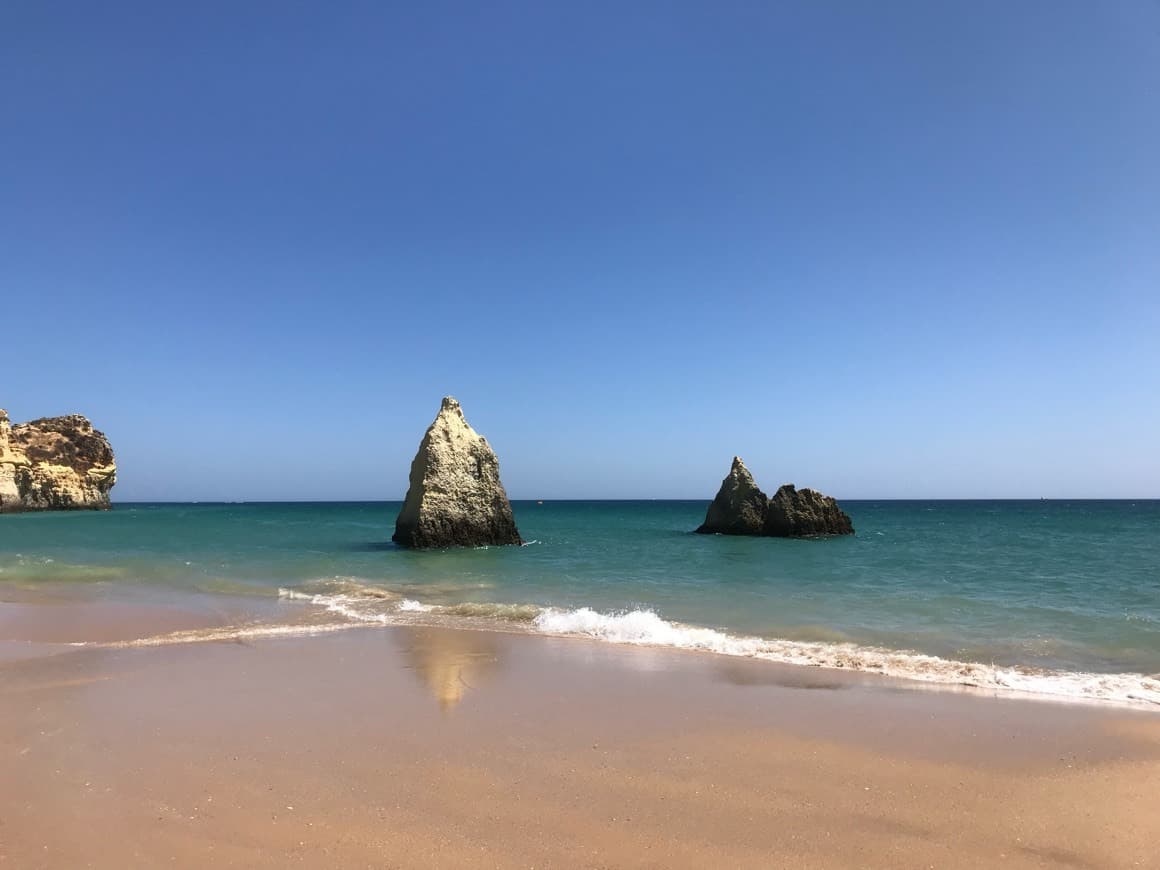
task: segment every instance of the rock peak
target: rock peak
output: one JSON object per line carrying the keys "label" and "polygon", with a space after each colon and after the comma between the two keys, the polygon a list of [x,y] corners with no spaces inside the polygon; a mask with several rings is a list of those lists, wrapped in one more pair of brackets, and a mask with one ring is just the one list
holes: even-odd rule
{"label": "rock peak", "polygon": [[756,484],[740,457],[735,456],[728,474],[723,480],[717,495],[709,507],[705,521],[696,531],[700,533],[713,533],[735,535],[759,535],[763,527],[768,499]]}
{"label": "rock peak", "polygon": [[486,440],[468,425],[458,401],[449,396],[443,399],[439,412],[425,433],[411,467],[408,493],[397,521],[393,540],[403,546],[417,548],[500,545],[521,543],[507,496],[500,480],[498,459]]}

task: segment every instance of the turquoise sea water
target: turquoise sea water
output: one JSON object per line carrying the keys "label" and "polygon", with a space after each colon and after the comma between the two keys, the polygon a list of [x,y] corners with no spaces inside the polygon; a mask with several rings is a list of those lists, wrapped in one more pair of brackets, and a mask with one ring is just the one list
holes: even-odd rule
{"label": "turquoise sea water", "polygon": [[581,502],[513,503],[525,546],[413,553],[389,543],[399,503],[253,504],[118,504],[112,512],[31,514],[0,517],[0,591],[41,587],[113,595],[158,589],[175,596],[193,592],[281,599],[287,612],[311,608],[337,621],[381,623],[425,619],[590,636],[615,642],[658,644],[892,673],[936,681],[990,684],[1022,689],[1160,703],[1160,501],[846,501],[857,536],[813,541],[690,535],[703,518],[706,501]]}

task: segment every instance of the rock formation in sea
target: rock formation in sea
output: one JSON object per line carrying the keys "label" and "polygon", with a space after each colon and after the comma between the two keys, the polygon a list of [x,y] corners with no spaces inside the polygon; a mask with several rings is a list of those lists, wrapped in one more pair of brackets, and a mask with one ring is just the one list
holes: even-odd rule
{"label": "rock formation in sea", "polygon": [[734,456],[731,468],[709,508],[704,522],[695,532],[709,534],[713,533],[737,535],[762,535],[764,526],[768,499],[764,492],[760,490],[740,457]]}
{"label": "rock formation in sea", "polygon": [[835,499],[808,488],[797,490],[793,484],[785,484],[769,499],[763,531],[764,535],[778,537],[805,537],[853,534],[854,530],[850,518],[838,505]]}
{"label": "rock formation in sea", "polygon": [[397,521],[393,540],[402,546],[420,548],[522,544],[508,498],[500,480],[498,459],[485,438],[476,433],[466,421],[459,404],[454,398],[445,397],[438,414],[424,436],[411,466],[409,488]]}
{"label": "rock formation in sea", "polygon": [[0,513],[49,510],[106,509],[110,508],[109,491],[116,482],[116,467],[112,449],[104,434],[94,429],[89,420],[80,414],[43,419],[12,425],[6,411],[0,409]]}
{"label": "rock formation in sea", "polygon": [[705,522],[696,529],[696,533],[786,537],[809,537],[854,534],[850,517],[841,510],[835,499],[810,489],[797,490],[793,484],[782,485],[772,498],[768,498],[757,485],[740,457],[735,456],[730,471],[708,509]]}

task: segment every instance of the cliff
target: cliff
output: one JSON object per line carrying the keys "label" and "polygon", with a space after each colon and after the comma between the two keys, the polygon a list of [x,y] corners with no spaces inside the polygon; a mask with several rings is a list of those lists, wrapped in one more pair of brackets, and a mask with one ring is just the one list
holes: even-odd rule
{"label": "cliff", "polygon": [[45,418],[14,425],[10,423],[7,412],[0,410],[0,513],[48,510],[109,509],[109,491],[116,482],[116,467],[112,449],[104,434],[94,429],[89,420],[81,415]]}
{"label": "cliff", "polygon": [[459,403],[454,398],[445,397],[438,414],[424,436],[411,467],[408,493],[397,521],[393,540],[402,546],[419,548],[521,544],[520,538],[506,493],[500,480],[498,459],[488,443],[466,421]]}

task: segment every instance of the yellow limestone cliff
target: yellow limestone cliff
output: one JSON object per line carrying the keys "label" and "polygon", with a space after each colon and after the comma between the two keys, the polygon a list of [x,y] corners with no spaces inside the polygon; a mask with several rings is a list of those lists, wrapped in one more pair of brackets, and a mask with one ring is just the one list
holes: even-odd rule
{"label": "yellow limestone cliff", "polygon": [[14,425],[10,423],[7,412],[0,408],[0,513],[49,510],[109,509],[109,491],[116,482],[116,467],[112,449],[104,434],[94,429],[89,420],[80,415],[45,418]]}

